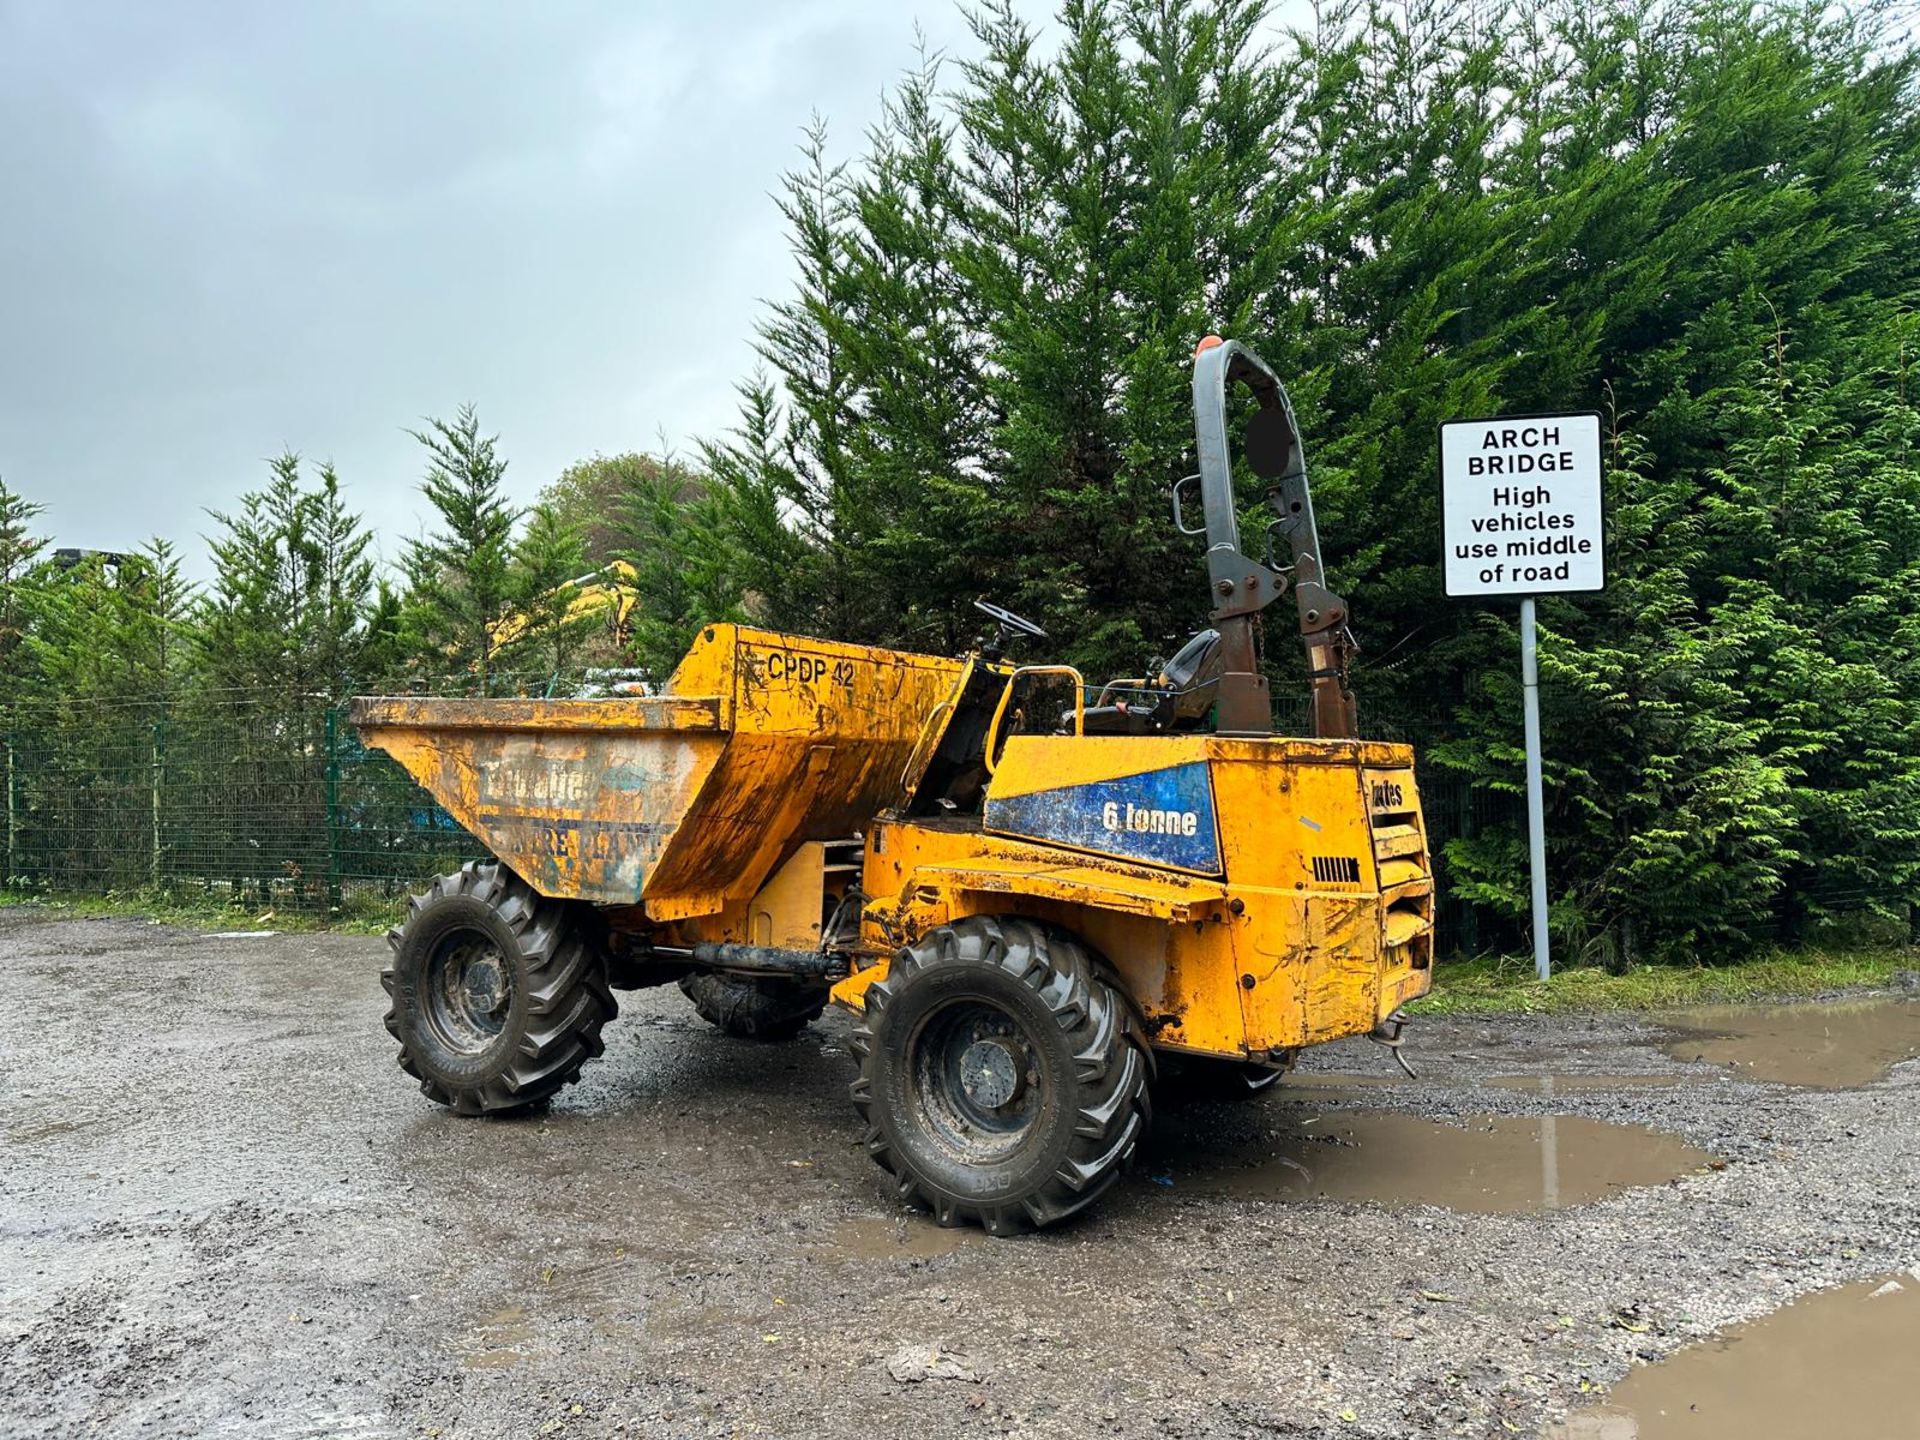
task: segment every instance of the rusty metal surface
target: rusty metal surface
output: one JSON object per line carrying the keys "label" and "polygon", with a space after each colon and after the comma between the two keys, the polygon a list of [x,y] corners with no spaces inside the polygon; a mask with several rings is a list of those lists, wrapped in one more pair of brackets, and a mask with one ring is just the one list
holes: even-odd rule
{"label": "rusty metal surface", "polygon": [[543,894],[621,906],[642,903],[656,923],[711,918],[703,939],[737,938],[751,895],[799,843],[853,834],[899,796],[900,778],[925,716],[950,691],[962,665],[954,661],[716,624],[703,632],[661,696],[586,700],[456,700],[372,698],[355,702],[354,718],[366,743],[389,751],[461,822]]}
{"label": "rusty metal surface", "polygon": [[537,732],[676,730],[720,731],[730,727],[730,696],[694,697],[671,695],[588,700],[427,698],[419,697],[357,697],[350,704],[349,719],[365,735],[388,729],[445,730],[511,730]]}
{"label": "rusty metal surface", "polygon": [[[443,804],[541,892],[618,907],[617,928],[649,927],[662,944],[754,942],[756,897],[803,845],[867,835],[858,958],[869,962],[836,991],[855,1006],[892,951],[937,925],[970,914],[1025,914],[1072,930],[1110,959],[1163,1045],[1209,1054],[1259,1056],[1366,1031],[1429,984],[1433,889],[1425,830],[1407,747],[1374,742],[1208,736],[1012,736],[988,789],[986,815],[907,821],[887,818],[964,672],[960,662],[714,625],[702,634],[662,696],[588,701],[364,700],[355,711],[367,741],[391,751]],[[800,942],[817,927],[820,896],[767,895],[761,928]],[[1112,844],[1089,828],[1111,823],[1121,836]]]}
{"label": "rusty metal surface", "polygon": [[[991,784],[986,827],[978,819],[882,823],[870,836],[865,876],[867,951],[877,961],[838,986],[835,997],[856,1007],[893,949],[965,915],[1017,913],[1063,926],[1092,944],[1118,972],[1162,1047],[1215,1055],[1260,1056],[1370,1031],[1381,1018],[1429,987],[1433,881],[1409,749],[1375,742],[1190,736],[1145,737],[1019,736],[1010,740]],[[994,832],[995,799],[1032,794],[1063,806],[1076,790],[1113,800],[1115,822],[1125,824],[1130,784],[1151,797],[1156,776],[1193,766],[1206,770],[1208,815],[1195,813],[1191,836],[1217,825],[1223,876],[1064,846],[1072,826],[1052,840]]]}

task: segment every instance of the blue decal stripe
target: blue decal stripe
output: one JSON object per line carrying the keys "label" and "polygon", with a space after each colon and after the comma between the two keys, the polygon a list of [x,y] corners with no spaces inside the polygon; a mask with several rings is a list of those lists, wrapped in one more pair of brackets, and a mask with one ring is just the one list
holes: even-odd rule
{"label": "blue decal stripe", "polygon": [[1208,763],[1199,761],[1128,776],[987,800],[984,827],[993,832],[1062,844],[1152,864],[1211,874],[1223,873]]}

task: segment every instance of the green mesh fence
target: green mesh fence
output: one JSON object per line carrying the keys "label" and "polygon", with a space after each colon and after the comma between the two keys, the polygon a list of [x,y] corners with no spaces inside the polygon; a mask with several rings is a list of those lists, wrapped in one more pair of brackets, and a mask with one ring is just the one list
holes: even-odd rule
{"label": "green mesh fence", "polygon": [[[247,691],[65,705],[19,705],[0,715],[5,780],[4,883],[15,894],[158,897],[317,919],[385,920],[431,877],[487,852],[392,760],[359,744],[343,706],[319,697]],[[1478,828],[1524,826],[1518,797],[1475,790],[1456,777],[1423,765],[1420,780],[1441,885],[1440,934],[1444,949],[1470,952],[1518,943],[1511,920],[1452,900],[1445,885],[1444,843]],[[1368,729],[1381,738],[1422,742],[1433,733],[1438,716],[1380,717]],[[1304,734],[1305,704],[1277,703],[1278,727]],[[511,686],[515,693],[550,693],[557,685],[543,678]]]}
{"label": "green mesh fence", "polygon": [[157,894],[323,917],[392,913],[409,888],[484,851],[391,760],[358,744],[343,707],[312,698],[230,693],[174,701],[132,700],[67,709],[55,706],[16,707],[5,721],[5,877],[10,890],[64,894]]}

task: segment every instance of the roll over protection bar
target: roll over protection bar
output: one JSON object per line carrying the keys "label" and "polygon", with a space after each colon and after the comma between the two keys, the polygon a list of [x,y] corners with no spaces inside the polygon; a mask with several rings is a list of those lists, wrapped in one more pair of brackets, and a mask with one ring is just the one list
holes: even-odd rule
{"label": "roll over protection bar", "polygon": [[[1357,720],[1348,672],[1355,649],[1345,600],[1327,588],[1320,558],[1320,544],[1299,431],[1286,390],[1272,370],[1247,346],[1209,337],[1194,356],[1193,395],[1200,488],[1214,625],[1220,631],[1224,668],[1218,691],[1218,731],[1224,734],[1261,735],[1274,733],[1266,678],[1260,673],[1256,637],[1259,612],[1291,588],[1308,657],[1314,735],[1321,738],[1357,738]],[[1268,526],[1266,556],[1256,561],[1241,548],[1226,411],[1227,387],[1236,381],[1252,391],[1260,408],[1249,424],[1244,452],[1253,471],[1268,482],[1266,501],[1277,517]],[[1276,532],[1287,540],[1290,559],[1279,567],[1271,563]],[[1184,530],[1178,485],[1174,489],[1175,524]]]}

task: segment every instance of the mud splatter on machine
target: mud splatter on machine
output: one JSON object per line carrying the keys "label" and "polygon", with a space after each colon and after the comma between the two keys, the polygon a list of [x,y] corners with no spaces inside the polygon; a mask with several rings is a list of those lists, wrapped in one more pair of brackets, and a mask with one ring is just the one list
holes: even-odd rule
{"label": "mud splatter on machine", "polygon": [[[1252,351],[1208,337],[1194,359],[1198,473],[1174,488],[1175,525],[1205,539],[1212,623],[1151,675],[1090,688],[1070,666],[1012,664],[1008,647],[1045,638],[1037,626],[987,604],[996,634],[967,657],[947,659],[718,625],[706,628],[659,695],[589,700],[360,699],[354,719],[498,857],[436,880],[394,934],[388,985],[401,1065],[434,1100],[471,1115],[543,1102],[597,1056],[616,990],[677,981],[711,1022],[744,1037],[788,1039],[835,1001],[857,1012],[854,1096],[870,1152],[905,1196],[947,1223],[978,1223],[997,1234],[1044,1225],[1085,1207],[1113,1181],[1143,1134],[1158,1061],[1250,1091],[1282,1073],[1302,1047],[1350,1035],[1396,1036],[1398,1006],[1429,989],[1434,897],[1410,750],[1359,739],[1346,668],[1353,649],[1345,602],[1325,586],[1301,440],[1284,387]],[[1255,643],[1259,612],[1291,590],[1308,654],[1314,736],[1276,737]],[[1227,397],[1237,386],[1252,393],[1239,453],[1274,511],[1266,559],[1240,547]],[[1036,728],[1028,714],[1050,683],[1067,687],[1073,706]]]}

